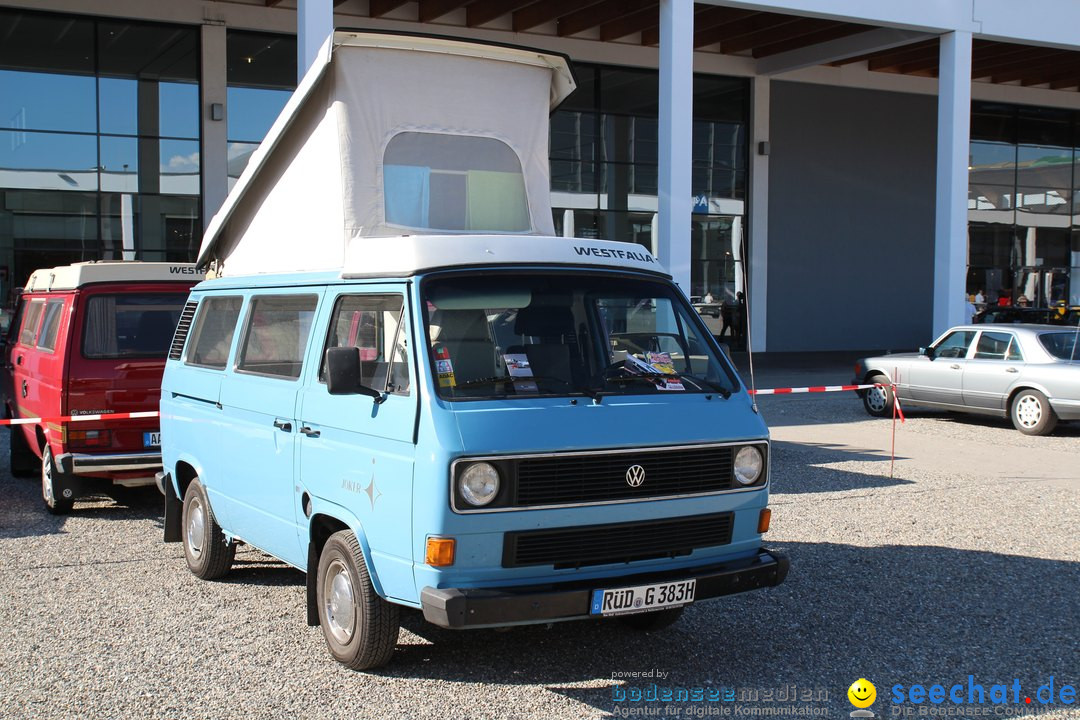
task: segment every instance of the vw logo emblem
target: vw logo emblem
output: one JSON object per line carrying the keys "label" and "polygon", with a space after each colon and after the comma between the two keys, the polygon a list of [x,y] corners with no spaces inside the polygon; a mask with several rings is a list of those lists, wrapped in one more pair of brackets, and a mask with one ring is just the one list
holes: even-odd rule
{"label": "vw logo emblem", "polygon": [[640,464],[636,464],[628,468],[625,476],[627,484],[632,487],[638,487],[642,485],[645,479],[645,469]]}

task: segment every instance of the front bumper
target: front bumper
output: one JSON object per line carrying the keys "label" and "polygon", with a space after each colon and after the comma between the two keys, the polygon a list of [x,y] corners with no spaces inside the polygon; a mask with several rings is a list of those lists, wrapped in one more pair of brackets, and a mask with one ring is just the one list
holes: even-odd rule
{"label": "front bumper", "polygon": [[91,475],[115,472],[132,472],[145,471],[147,478],[152,478],[153,474],[162,468],[161,452],[139,452],[135,453],[101,454],[64,453],[57,456],[56,461],[62,472],[75,475]]}
{"label": "front bumper", "polygon": [[696,601],[761,588],[780,585],[788,574],[789,562],[785,556],[762,549],[756,557],[693,569],[640,574],[627,577],[587,580],[540,587],[462,589],[458,588],[438,589],[426,587],[421,591],[421,603],[425,620],[445,628],[460,629],[549,622],[600,616],[590,614],[592,592],[598,588],[626,587],[697,578]]}

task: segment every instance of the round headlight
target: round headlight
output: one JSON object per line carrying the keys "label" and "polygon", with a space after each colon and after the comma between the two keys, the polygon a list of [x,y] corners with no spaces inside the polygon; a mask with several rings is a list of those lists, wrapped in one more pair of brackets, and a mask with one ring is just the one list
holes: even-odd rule
{"label": "round headlight", "polygon": [[500,483],[500,478],[497,469],[489,463],[480,462],[468,466],[459,478],[459,489],[462,496],[469,504],[476,506],[488,505],[498,494]]}
{"label": "round headlight", "polygon": [[738,452],[735,458],[734,473],[738,482],[744,485],[751,485],[759,479],[763,471],[763,456],[760,450],[754,446],[744,446]]}

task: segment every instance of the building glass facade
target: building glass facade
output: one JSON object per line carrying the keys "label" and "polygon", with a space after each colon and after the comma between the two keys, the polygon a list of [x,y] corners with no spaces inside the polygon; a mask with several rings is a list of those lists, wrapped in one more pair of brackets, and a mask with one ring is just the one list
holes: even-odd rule
{"label": "building glass facade", "polygon": [[[635,242],[655,251],[654,220],[658,207],[658,71],[574,63],[578,88],[552,116],[550,148],[554,220],[557,234]],[[694,78],[694,101],[692,190],[694,197],[691,294],[731,300],[742,286],[737,260],[742,256],[748,161],[749,83],[744,79],[699,75]]]}
{"label": "building glass facade", "polygon": [[1061,303],[1080,304],[1080,217],[1077,206],[1080,189],[1076,169],[1080,156],[1080,113],[1073,111],[975,102],[972,113],[969,171],[969,256],[967,290],[971,295],[981,290],[989,303],[999,302],[1046,307]]}
{"label": "building glass facade", "polygon": [[12,304],[12,294],[36,268],[96,259],[189,260],[197,248],[200,230],[200,197],[199,34],[197,28],[0,9],[0,28],[4,29],[0,50],[0,295],[6,308]]}
{"label": "building glass facade", "polygon": [[227,34],[227,119],[229,190],[234,185],[254,152],[295,89],[297,73],[297,42],[295,36],[229,30]]}

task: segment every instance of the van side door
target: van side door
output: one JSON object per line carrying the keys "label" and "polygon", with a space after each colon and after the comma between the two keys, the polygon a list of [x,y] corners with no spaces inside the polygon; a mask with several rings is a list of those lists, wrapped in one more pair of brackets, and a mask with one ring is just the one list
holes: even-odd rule
{"label": "van side door", "polygon": [[[360,521],[370,549],[369,560],[374,567],[378,585],[388,597],[411,598],[415,595],[412,567],[412,489],[415,452],[414,436],[418,409],[418,388],[413,388],[412,345],[408,306],[404,285],[343,288],[327,294],[324,310],[330,320],[319,325],[328,329],[319,340],[319,350],[310,366],[300,401],[300,486],[324,507],[340,506]],[[325,353],[328,348],[345,346],[359,348],[363,384],[384,393],[380,402],[361,394],[329,395],[325,378]],[[300,540],[306,546],[308,535],[304,527]],[[297,515],[303,519],[303,511],[297,498]]]}
{"label": "van side door", "polygon": [[233,363],[222,383],[220,397],[222,408],[221,464],[226,474],[216,482],[226,505],[227,531],[248,543],[288,563],[304,567],[307,548],[297,542],[296,516],[293,510],[296,439],[298,435],[297,399],[304,360],[322,288],[273,288],[250,295]]}

